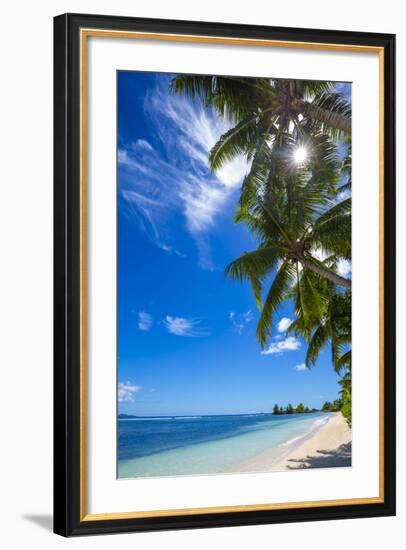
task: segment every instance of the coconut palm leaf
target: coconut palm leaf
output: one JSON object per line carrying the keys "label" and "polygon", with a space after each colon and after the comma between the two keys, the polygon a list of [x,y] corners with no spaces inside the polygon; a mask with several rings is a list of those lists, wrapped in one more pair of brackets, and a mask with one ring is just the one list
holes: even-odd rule
{"label": "coconut palm leaf", "polygon": [[[350,134],[351,130],[351,106],[344,96],[337,93],[334,83],[326,82],[257,78],[180,75],[172,81],[172,90],[190,97],[197,97],[219,114],[234,122],[234,127],[220,137],[210,153],[210,164],[213,170],[218,170],[238,155],[244,155],[252,165],[244,180],[235,221],[243,223],[258,240],[258,249],[244,254],[228,266],[226,274],[235,280],[250,280],[257,304],[262,309],[256,335],[262,347],[270,336],[274,314],[283,299],[294,298],[296,318],[290,329],[305,336],[309,341],[309,362],[315,360],[324,341],[331,341],[334,364],[338,365],[347,352],[350,339],[350,317],[331,309],[339,300],[335,298],[336,294],[347,295],[352,281],[337,274],[337,266],[341,258],[351,258],[351,198],[336,204],[337,194],[350,184],[351,164]],[[338,138],[344,141],[347,151],[342,161],[334,142]],[[261,305],[261,294],[271,274],[275,274],[264,303]],[[299,164],[294,160],[298,146],[306,150],[305,162]]]}
{"label": "coconut palm leaf", "polygon": [[210,166],[213,171],[219,170],[226,163],[232,160],[239,155],[248,155],[256,145],[258,138],[256,123],[257,116],[250,114],[241,120],[238,124],[222,135],[210,151],[209,158],[209,162]]}
{"label": "coconut palm leaf", "polygon": [[273,247],[264,247],[251,252],[247,252],[229,264],[226,269],[225,274],[232,279],[242,281],[247,279],[251,281],[256,302],[260,309],[261,303],[262,279],[268,275],[274,268],[279,258],[279,250]]}
{"label": "coconut palm leaf", "polygon": [[318,130],[329,135],[335,139],[338,139],[351,134],[351,105],[342,94],[332,92],[332,89],[316,94],[311,101],[302,101],[300,109],[303,115],[308,118],[308,130],[311,132]]}
{"label": "coconut palm leaf", "polygon": [[235,122],[238,122],[251,113],[258,109],[261,104],[261,96],[263,92],[261,84],[262,79],[240,78],[216,76],[186,75],[182,74],[175,77],[171,82],[170,88],[172,92],[195,99],[200,98],[206,106],[214,108],[220,116],[224,116]]}
{"label": "coconut palm leaf", "polygon": [[273,323],[273,315],[276,311],[281,303],[285,298],[289,290],[289,286],[293,280],[295,272],[294,267],[291,262],[285,260],[279,269],[278,269],[263,305],[256,332],[258,340],[262,348],[266,345],[271,327]]}
{"label": "coconut palm leaf", "polygon": [[305,331],[304,336],[308,336],[310,332],[309,328],[315,325],[322,318],[326,311],[328,303],[328,299],[325,294],[319,291],[316,284],[313,284],[314,277],[313,273],[307,270],[303,270],[300,274],[298,272],[297,283],[295,290],[296,295],[295,306],[295,314],[297,318],[302,318],[303,322],[303,327]]}
{"label": "coconut palm leaf", "polygon": [[330,327],[328,323],[319,324],[317,328],[314,332],[308,343],[307,353],[306,354],[305,363],[308,368],[316,363],[316,361],[322,350],[326,345],[329,340],[330,336]]}
{"label": "coconut palm leaf", "polygon": [[352,354],[351,350],[349,350],[345,352],[337,359],[336,366],[336,370],[340,371],[342,368],[347,367],[351,367],[351,364]]}
{"label": "coconut palm leaf", "polygon": [[225,116],[237,123],[246,116],[259,108],[264,112],[272,107],[272,113],[258,118],[258,124],[263,127],[269,125],[270,117],[282,132],[289,132],[290,123],[298,125],[299,115],[305,118],[301,128],[308,128],[308,133],[318,129],[331,136],[335,137],[351,131],[351,109],[349,104],[341,94],[332,92],[333,84],[326,82],[256,78],[193,75],[179,75],[171,81],[171,90],[176,93],[203,100],[204,104],[215,109],[221,116]]}
{"label": "coconut palm leaf", "polygon": [[332,218],[319,227],[316,227],[312,236],[312,244],[330,253],[334,253],[338,256],[345,259],[351,259],[351,215],[344,216],[337,216]]}

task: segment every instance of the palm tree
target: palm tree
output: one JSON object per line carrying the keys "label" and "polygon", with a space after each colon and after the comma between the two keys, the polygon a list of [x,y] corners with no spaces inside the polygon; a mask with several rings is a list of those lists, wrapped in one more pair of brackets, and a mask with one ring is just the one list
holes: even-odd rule
{"label": "palm tree", "polygon": [[[348,196],[351,186],[351,106],[335,89],[333,83],[327,82],[257,78],[178,75],[170,85],[174,92],[203,100],[204,104],[235,125],[221,136],[210,152],[209,163],[214,172],[238,155],[245,155],[252,166],[244,179],[235,221],[245,224],[258,240],[257,249],[243,254],[227,266],[226,274],[236,280],[250,280],[257,304],[261,312],[257,328],[257,337],[262,348],[266,345],[273,325],[274,314],[284,300],[294,300],[296,319],[289,330],[303,336],[308,342],[306,365],[314,364],[321,350],[330,341],[334,368],[339,372],[346,370],[341,382],[346,401],[346,415],[350,420],[351,408],[351,281],[337,273],[338,262],[342,259],[351,260],[351,200]],[[335,142],[338,138],[347,149],[340,163]],[[298,149],[306,152],[300,163],[294,161]],[[263,300],[263,288],[273,276],[268,292]]]}
{"label": "palm tree", "polygon": [[351,368],[349,367],[344,375],[339,382],[340,386],[342,388],[340,392],[343,405],[341,409],[342,413],[347,420],[350,425],[352,421],[352,385]]}
{"label": "palm tree", "polygon": [[[284,147],[285,154],[269,165],[270,174],[266,174],[263,183],[250,198],[245,197],[236,216],[236,221],[245,223],[258,240],[259,244],[256,250],[244,254],[229,264],[225,273],[232,278],[251,282],[257,304],[262,311],[257,329],[257,337],[262,347],[266,344],[273,321],[273,315],[283,301],[290,298],[295,289],[296,308],[307,319],[321,319],[328,293],[322,286],[327,284],[351,289],[351,280],[344,278],[335,271],[340,258],[351,259],[351,198],[335,203],[336,186],[325,183],[324,176],[329,160],[325,161],[324,169],[318,168],[323,163],[318,155],[316,161],[309,160],[309,164],[304,167],[291,166],[289,147]],[[274,278],[264,302],[262,304],[262,289],[271,274]]]}
{"label": "palm tree", "polygon": [[[330,343],[332,363],[336,372],[342,376],[339,382],[341,389],[341,410],[350,425],[351,423],[351,387],[352,383],[351,368],[351,291],[337,292],[332,284],[325,279],[308,274],[314,289],[316,289],[317,307],[312,302],[310,314],[301,305],[300,301],[296,300],[295,307],[295,314],[296,318],[287,330],[288,335],[293,333],[297,336],[303,336],[308,344],[305,363],[308,368],[315,364],[322,350]],[[300,293],[299,288],[294,288],[292,294],[298,297]]]}
{"label": "palm tree", "polygon": [[238,155],[245,155],[251,163],[251,167],[243,182],[240,204],[242,208],[248,207],[272,180],[276,180],[286,158],[286,148],[294,144],[307,150],[312,157],[312,169],[315,177],[323,176],[325,183],[331,186],[338,183],[337,149],[331,142],[330,137],[340,137],[348,139],[351,129],[351,106],[343,97],[334,90],[334,84],[330,82],[295,80],[276,80],[264,78],[225,77],[194,75],[179,75],[171,81],[171,89],[176,93],[203,100],[206,106],[213,108],[220,116],[228,118],[236,124],[231,129],[221,136],[210,152],[209,163],[214,172]]}
{"label": "palm tree", "polygon": [[300,309],[296,307],[296,319],[288,328],[286,332],[304,336],[308,343],[305,363],[308,368],[315,363],[322,349],[330,342],[331,344],[332,362],[337,373],[349,368],[351,364],[351,351],[349,347],[351,343],[351,292],[337,292],[332,288],[330,283],[315,280],[313,285],[317,287],[319,295],[324,297],[323,307],[317,316],[310,317],[305,315]]}

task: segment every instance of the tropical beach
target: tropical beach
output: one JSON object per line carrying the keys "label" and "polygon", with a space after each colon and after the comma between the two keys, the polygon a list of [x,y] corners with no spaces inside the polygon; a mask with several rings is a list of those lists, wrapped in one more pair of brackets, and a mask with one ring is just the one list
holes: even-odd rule
{"label": "tropical beach", "polygon": [[264,452],[250,460],[237,466],[234,471],[243,472],[264,472],[316,468],[351,467],[351,429],[341,413],[333,413],[325,424],[297,438],[286,446],[285,452],[282,451],[278,458],[275,458],[275,454],[272,450]]}
{"label": "tropical beach", "polygon": [[271,75],[258,77],[118,71],[117,194],[117,478],[123,478],[287,471],[351,466],[352,380],[352,220],[351,83],[278,78]]}
{"label": "tropical beach", "polygon": [[119,453],[118,472],[120,478],[222,473],[266,472],[318,467],[338,467],[351,466],[351,430],[341,413],[324,413],[319,412],[306,415],[297,414],[278,416],[265,414],[251,415],[239,415],[135,419],[124,419],[119,422]]}

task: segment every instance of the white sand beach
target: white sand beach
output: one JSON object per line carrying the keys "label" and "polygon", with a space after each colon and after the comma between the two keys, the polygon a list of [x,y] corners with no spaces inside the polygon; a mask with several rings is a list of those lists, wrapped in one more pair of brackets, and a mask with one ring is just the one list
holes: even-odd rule
{"label": "white sand beach", "polygon": [[351,467],[351,429],[340,412],[332,414],[324,425],[309,432],[286,446],[286,451],[282,445],[275,454],[275,450],[266,451],[232,469],[235,472],[259,472],[282,471],[311,468]]}

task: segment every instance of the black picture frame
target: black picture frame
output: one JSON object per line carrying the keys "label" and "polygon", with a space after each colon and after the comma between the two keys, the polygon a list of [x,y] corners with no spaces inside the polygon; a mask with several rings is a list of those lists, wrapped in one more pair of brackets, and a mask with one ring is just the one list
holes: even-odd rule
{"label": "black picture frame", "polygon": [[[75,14],[64,14],[54,18],[54,533],[65,536],[175,529],[182,529],[386,516],[395,515],[395,35],[385,34],[212,23]],[[87,520],[81,516],[80,499],[81,446],[80,397],[81,393],[80,360],[80,82],[80,28],[241,38],[303,42],[322,44],[348,44],[382,48],[384,59],[384,167],[384,294],[384,370],[383,374],[384,388],[383,414],[384,440],[384,474],[383,501],[378,503],[216,513],[205,513],[145,518]]]}

